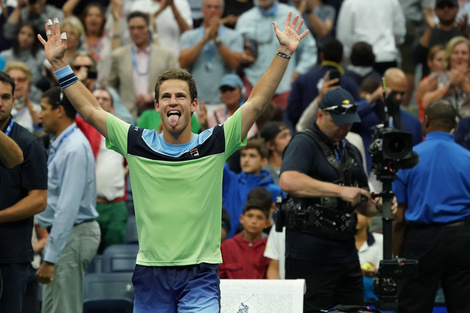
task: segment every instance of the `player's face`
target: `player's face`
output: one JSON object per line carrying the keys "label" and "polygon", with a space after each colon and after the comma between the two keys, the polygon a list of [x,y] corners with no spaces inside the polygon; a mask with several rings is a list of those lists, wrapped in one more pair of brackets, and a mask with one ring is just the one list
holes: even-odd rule
{"label": "player's face", "polygon": [[184,81],[175,79],[163,81],[160,87],[159,97],[156,103],[156,109],[160,114],[164,130],[172,134],[177,134],[187,129],[190,131],[191,114],[196,111],[197,105],[197,101],[195,98],[192,102],[191,99],[188,83]]}
{"label": "player's face", "polygon": [[249,149],[243,149],[240,153],[240,163],[242,171],[246,173],[257,175],[260,173],[261,169],[267,161],[263,158],[261,156],[257,149],[247,148]]}
{"label": "player's face", "polygon": [[5,126],[3,124],[7,121],[10,116],[12,108],[14,101],[12,86],[8,83],[0,82],[0,126]]}

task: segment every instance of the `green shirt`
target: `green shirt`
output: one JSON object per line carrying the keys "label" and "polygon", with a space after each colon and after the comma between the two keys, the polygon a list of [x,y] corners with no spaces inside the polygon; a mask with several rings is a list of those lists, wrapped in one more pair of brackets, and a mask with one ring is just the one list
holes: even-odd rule
{"label": "green shirt", "polygon": [[194,135],[189,143],[182,145],[172,145],[165,142],[162,135],[154,131],[132,126],[108,113],[107,120],[108,139],[107,147],[121,153],[128,161],[135,208],[139,245],[137,264],[148,266],[179,266],[206,263],[216,264],[221,262],[220,246],[222,193],[222,178],[224,163],[231,154],[246,144],[246,138],[241,139],[241,110],[239,110],[223,124]]}

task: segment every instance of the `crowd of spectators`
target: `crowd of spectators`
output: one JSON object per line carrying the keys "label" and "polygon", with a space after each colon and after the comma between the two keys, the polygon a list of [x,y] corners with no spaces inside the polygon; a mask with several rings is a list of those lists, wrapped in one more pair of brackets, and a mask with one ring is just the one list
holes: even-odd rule
{"label": "crowd of spectators", "polygon": [[[341,88],[348,91],[357,105],[361,122],[354,123],[346,138],[358,148],[371,186],[380,189],[371,173],[372,161],[368,148],[372,141],[373,127],[390,118],[393,127],[412,133],[413,146],[423,142],[422,123],[429,120],[425,110],[435,102],[445,100],[454,108],[457,118],[455,140],[465,148],[470,148],[470,42],[468,38],[470,2],[453,0],[420,1],[385,0],[380,3],[370,0],[150,0],[0,0],[0,68],[15,84],[11,116],[15,122],[37,137],[49,155],[58,151],[49,143],[53,133],[45,120],[43,98],[52,92],[52,108],[63,101],[53,69],[37,36],[46,37],[44,25],[48,19],[58,18],[67,38],[65,58],[80,81],[95,95],[103,109],[134,125],[162,133],[162,118],[155,108],[155,82],[165,70],[180,68],[191,73],[197,85],[199,107],[191,117],[191,132],[199,133],[223,123],[242,105],[268,67],[279,46],[272,28],[273,20],[282,26],[287,12],[302,16],[304,22],[300,31],[309,30],[291,60],[268,107],[248,133],[248,144],[228,160],[224,168],[222,208],[226,209],[222,227],[222,250],[222,256],[231,260],[221,266],[220,278],[285,278],[284,264],[285,232],[275,234],[273,213],[275,200],[286,196],[279,186],[283,153],[293,135],[313,125],[323,97],[330,89]],[[96,205],[87,218],[80,217],[80,224],[97,217],[101,233],[101,243],[90,249],[102,253],[108,245],[123,243],[128,215],[134,214],[132,206],[126,206],[126,198],[132,195],[126,159],[106,148],[106,139],[78,115],[73,121],[89,141],[96,166],[96,182],[90,185],[95,189]],[[37,177],[38,184],[10,185],[22,194],[8,203],[2,199],[8,197],[4,172],[18,162],[31,160],[31,151],[25,151],[24,144],[32,138],[21,133],[22,141],[17,142],[23,153],[6,137],[8,116],[3,116],[0,106],[0,202],[0,213],[34,195],[35,190],[44,191],[45,184]],[[382,244],[381,229],[372,235],[370,218],[361,217],[355,242],[368,291],[382,255],[377,246]],[[7,255],[11,245],[0,244],[0,274],[9,269],[4,265],[17,262]],[[22,215],[22,229],[32,222],[32,216],[41,211],[42,203]],[[15,218],[6,219],[0,214],[0,237],[5,238]],[[256,193],[251,199],[249,194],[255,187],[266,187],[271,203]],[[38,159],[17,173],[33,171],[32,166],[46,166]],[[43,218],[38,221],[51,229],[55,218]],[[462,219],[470,216],[470,205],[459,215]],[[364,300],[376,299],[371,292],[367,292]],[[58,255],[52,257],[49,249],[48,260],[57,261]],[[59,237],[65,244],[67,231]],[[21,254],[21,263],[29,258]],[[0,313],[3,296],[0,289]],[[48,247],[58,244],[48,240]],[[69,160],[68,167],[77,166]],[[424,223],[440,224],[431,220]]]}

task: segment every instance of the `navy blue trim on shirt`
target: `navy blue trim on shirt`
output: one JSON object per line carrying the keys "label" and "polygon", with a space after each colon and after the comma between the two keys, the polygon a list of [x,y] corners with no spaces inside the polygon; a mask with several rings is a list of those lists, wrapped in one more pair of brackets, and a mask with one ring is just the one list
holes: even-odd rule
{"label": "navy blue trim on shirt", "polygon": [[[225,139],[223,126],[218,125],[211,129],[211,134],[202,142],[190,148],[186,147],[186,151],[182,151],[182,154],[178,156],[173,156],[166,153],[163,148],[158,149],[152,149],[144,139],[143,136],[144,129],[136,126],[131,126],[128,131],[128,149],[127,147],[128,153],[134,156],[160,161],[184,161],[197,159],[213,155],[220,154],[225,152]],[[194,136],[198,136],[195,133]]]}

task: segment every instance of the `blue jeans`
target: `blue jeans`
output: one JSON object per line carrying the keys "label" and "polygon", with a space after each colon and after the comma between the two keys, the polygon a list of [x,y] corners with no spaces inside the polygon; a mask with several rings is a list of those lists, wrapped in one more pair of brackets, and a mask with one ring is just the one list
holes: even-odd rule
{"label": "blue jeans", "polygon": [[137,265],[134,272],[133,279],[135,300],[134,301],[134,313],[177,313],[215,313],[220,312],[220,281],[218,273],[218,264],[203,264],[184,266],[167,266],[157,267]]}
{"label": "blue jeans", "polygon": [[1,281],[2,291],[0,298],[0,313],[18,313],[22,311],[22,305],[28,283],[33,279],[36,279],[35,271],[32,267],[30,262],[21,263],[0,264]]}

